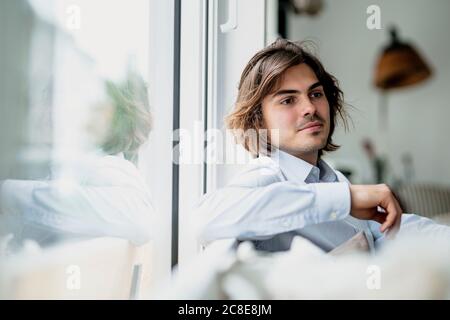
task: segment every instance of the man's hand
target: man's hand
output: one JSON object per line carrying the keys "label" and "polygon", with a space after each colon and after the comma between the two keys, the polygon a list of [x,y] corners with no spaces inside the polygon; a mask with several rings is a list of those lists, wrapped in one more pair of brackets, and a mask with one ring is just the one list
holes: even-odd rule
{"label": "man's hand", "polygon": [[357,219],[368,220],[373,220],[382,224],[380,231],[384,232],[389,229],[388,234],[390,237],[395,235],[400,228],[402,211],[398,201],[393,193],[387,185],[383,184],[377,185],[350,185],[351,203],[351,215]]}

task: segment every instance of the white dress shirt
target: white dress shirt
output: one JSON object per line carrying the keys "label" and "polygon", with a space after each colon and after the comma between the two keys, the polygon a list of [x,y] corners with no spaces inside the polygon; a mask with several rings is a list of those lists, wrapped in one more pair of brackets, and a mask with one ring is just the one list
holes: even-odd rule
{"label": "white dress shirt", "polygon": [[47,244],[65,237],[74,238],[99,237],[106,236],[127,239],[136,244],[141,244],[146,242],[150,239],[154,209],[152,205],[148,188],[136,167],[119,153],[115,156],[99,156],[87,157],[74,162],[71,166],[74,176],[70,179],[42,180],[38,181],[24,180],[7,180],[3,182],[0,194],[0,208],[3,228],[14,234],[16,240],[29,239],[35,240],[42,244]]}
{"label": "white dress shirt", "polygon": [[[379,230],[381,225],[374,221],[360,220],[350,216],[350,199],[349,182],[341,172],[333,170],[321,159],[316,167],[283,151],[275,151],[271,157],[262,157],[255,159],[236,177],[226,187],[205,195],[195,209],[195,215],[199,239],[202,244],[207,244],[213,241],[223,239],[252,240],[257,249],[268,251],[279,251],[288,250],[294,236],[300,235],[308,239],[327,252],[342,244],[360,231],[364,231],[372,251],[384,241],[384,235]],[[435,223],[431,220],[415,215],[403,214],[401,233],[410,230],[436,232],[446,235],[450,241],[450,228]]]}

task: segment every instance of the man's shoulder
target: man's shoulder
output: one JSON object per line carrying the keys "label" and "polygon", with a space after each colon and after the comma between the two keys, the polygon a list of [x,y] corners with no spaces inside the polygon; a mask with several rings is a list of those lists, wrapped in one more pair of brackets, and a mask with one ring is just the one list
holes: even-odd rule
{"label": "man's shoulder", "polygon": [[271,158],[266,156],[263,156],[252,160],[230,181],[229,185],[232,186],[255,187],[265,186],[274,183],[284,181],[286,180],[281,171],[279,164]]}

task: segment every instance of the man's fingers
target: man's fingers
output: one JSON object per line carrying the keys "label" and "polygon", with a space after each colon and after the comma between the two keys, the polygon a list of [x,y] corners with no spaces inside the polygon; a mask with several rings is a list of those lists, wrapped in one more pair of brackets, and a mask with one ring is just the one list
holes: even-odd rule
{"label": "man's fingers", "polygon": [[383,224],[386,220],[387,214],[384,212],[380,211],[376,208],[372,208],[368,209],[363,209],[355,210],[354,213],[358,213],[357,217],[360,219],[366,219],[375,221],[381,224]]}
{"label": "man's fingers", "polygon": [[402,210],[395,197],[393,196],[388,199],[387,208],[387,213],[388,215],[385,222],[382,226],[380,230],[384,233],[388,228],[389,230],[389,237],[392,239],[399,230],[401,225],[401,220]]}
{"label": "man's fingers", "polygon": [[388,229],[386,235],[387,239],[391,240],[395,239],[396,234],[399,232],[401,223],[401,214],[399,214],[397,219],[392,227]]}
{"label": "man's fingers", "polygon": [[399,204],[397,207],[399,212],[399,213],[393,227],[393,232],[396,233],[400,230],[401,224],[401,222],[403,211]]}
{"label": "man's fingers", "polygon": [[387,215],[386,213],[380,212],[376,212],[376,214],[374,216],[373,220],[374,220],[379,223],[382,224],[386,221]]}
{"label": "man's fingers", "polygon": [[380,231],[385,233],[386,229],[387,229],[392,227],[401,213],[398,206],[396,206],[396,202],[394,198],[389,198],[386,207],[387,215],[386,220],[382,225]]}

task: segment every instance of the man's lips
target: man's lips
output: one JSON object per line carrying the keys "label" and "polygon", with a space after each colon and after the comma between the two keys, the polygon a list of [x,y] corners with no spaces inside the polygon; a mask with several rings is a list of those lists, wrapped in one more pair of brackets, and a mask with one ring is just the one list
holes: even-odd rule
{"label": "man's lips", "polygon": [[316,122],[311,122],[307,124],[298,130],[301,131],[305,131],[303,130],[312,131],[317,130],[321,128],[322,128],[323,124],[321,122],[315,121]]}

